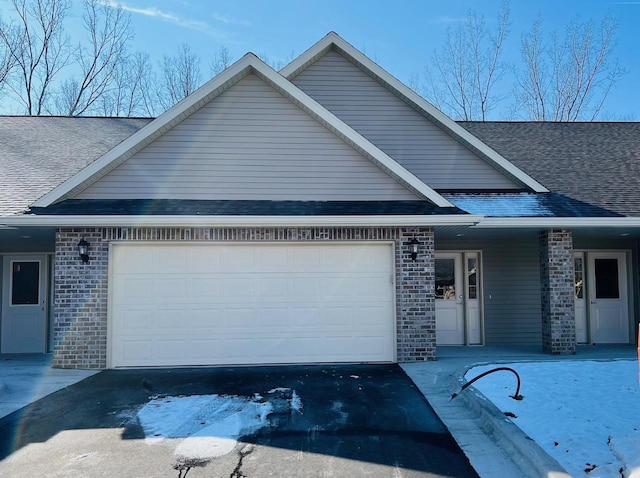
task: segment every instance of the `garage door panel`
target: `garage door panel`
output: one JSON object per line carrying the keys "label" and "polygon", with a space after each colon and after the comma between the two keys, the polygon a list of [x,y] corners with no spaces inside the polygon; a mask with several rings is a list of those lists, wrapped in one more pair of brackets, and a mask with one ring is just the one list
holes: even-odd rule
{"label": "garage door panel", "polygon": [[152,269],[156,272],[161,271],[165,271],[169,272],[173,271],[177,272],[183,270],[185,264],[189,264],[191,267],[191,262],[189,259],[189,250],[182,248],[167,248],[163,254],[158,254],[154,256],[153,265]]}
{"label": "garage door panel", "polygon": [[175,278],[159,278],[154,280],[154,296],[147,297],[152,299],[161,298],[172,303],[175,299],[185,300],[183,299],[188,298],[187,293],[190,290],[188,286],[188,279],[184,277],[179,277]]}
{"label": "garage door panel", "polygon": [[222,295],[228,299],[233,298],[239,298],[249,300],[255,297],[255,293],[256,289],[255,284],[255,279],[250,276],[237,276],[233,277],[226,277],[222,282]]}
{"label": "garage door panel", "polygon": [[138,333],[143,331],[147,331],[152,329],[157,321],[157,316],[152,309],[136,309],[130,308],[121,311],[118,317],[119,321],[122,323],[122,332],[126,334],[129,333]]}
{"label": "garage door panel", "polygon": [[280,302],[287,299],[289,295],[289,279],[282,275],[276,275],[272,274],[268,277],[260,279],[257,285],[257,296],[261,301]]}
{"label": "garage door panel", "polygon": [[218,248],[205,248],[207,247],[196,250],[190,250],[189,259],[189,265],[190,269],[193,274],[209,274],[221,269],[221,250]]}
{"label": "garage door panel", "polygon": [[392,361],[395,349],[392,276],[393,268],[393,252],[390,244],[260,244],[188,245],[148,243],[113,245],[111,271],[111,360],[111,366],[154,366],[361,361]]}
{"label": "garage door panel", "polygon": [[215,298],[223,297],[222,288],[221,276],[215,275],[211,276],[207,275],[205,276],[201,276],[193,277],[190,282],[190,297],[195,301],[203,301],[201,300],[209,301]]}
{"label": "garage door panel", "polygon": [[142,299],[153,297],[154,286],[153,282],[142,278],[135,278],[119,277],[116,281],[116,288],[115,293],[123,303],[138,303]]}

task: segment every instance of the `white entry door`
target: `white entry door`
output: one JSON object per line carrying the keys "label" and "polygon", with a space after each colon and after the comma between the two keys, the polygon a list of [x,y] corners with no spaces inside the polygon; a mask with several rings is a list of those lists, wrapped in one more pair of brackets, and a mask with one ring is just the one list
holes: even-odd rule
{"label": "white entry door", "polygon": [[436,322],[436,345],[465,345],[464,297],[463,292],[462,253],[435,253],[435,300]]}
{"label": "white entry door", "polygon": [[2,316],[0,353],[46,353],[46,296],[47,258],[43,255],[3,256]]}
{"label": "white entry door", "polygon": [[592,343],[629,343],[629,323],[627,285],[626,254],[622,252],[589,252],[589,312]]}

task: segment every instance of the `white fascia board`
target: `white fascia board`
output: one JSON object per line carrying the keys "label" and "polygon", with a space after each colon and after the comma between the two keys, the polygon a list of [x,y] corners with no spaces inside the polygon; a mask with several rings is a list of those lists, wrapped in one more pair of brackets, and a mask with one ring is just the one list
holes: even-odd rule
{"label": "white fascia board", "polygon": [[498,218],[484,217],[473,227],[480,229],[490,229],[529,228],[551,228],[555,229],[564,228],[569,228],[573,229],[577,228],[608,227],[640,227],[640,217],[610,217],[592,218],[588,217],[584,218],[552,218],[546,217],[532,218],[528,217],[518,218]]}
{"label": "white fascia board", "polygon": [[7,227],[47,226],[52,227],[207,227],[249,227],[272,226],[337,226],[341,227],[358,226],[471,226],[477,224],[481,217],[477,216],[458,214],[460,215],[402,215],[346,216],[205,216],[201,215],[133,216],[126,216],[108,215],[100,216],[32,215],[0,217],[0,225]]}
{"label": "white fascia board", "polygon": [[247,54],[239,60],[199,88],[186,98],[169,109],[122,142],[76,174],[34,202],[31,206],[38,207],[46,207],[62,199],[76,188],[87,182],[91,182],[92,178],[103,171],[113,169],[120,159],[127,156],[133,150],[141,144],[148,142],[158,134],[170,128],[186,113],[219,89],[224,90],[226,84],[249,68],[256,59],[255,55]]}
{"label": "white fascia board", "polygon": [[519,182],[536,192],[550,192],[545,187],[462,127],[392,75],[385,70],[334,32],[330,33],[282,69],[280,73],[288,78],[292,75],[296,75],[305,65],[333,44],[345,53],[353,58],[408,100],[420,108],[429,116],[446,128],[453,134],[477,150],[500,169]]}

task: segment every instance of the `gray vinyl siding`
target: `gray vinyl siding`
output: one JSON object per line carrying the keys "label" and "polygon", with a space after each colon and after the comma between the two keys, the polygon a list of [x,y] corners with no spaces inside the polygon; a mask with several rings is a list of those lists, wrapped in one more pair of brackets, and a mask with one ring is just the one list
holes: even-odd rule
{"label": "gray vinyl siding", "polygon": [[85,199],[146,199],[155,198],[178,199],[246,200],[413,200],[417,196],[254,74],[250,74],[76,196]]}
{"label": "gray vinyl siding", "polygon": [[513,238],[505,237],[474,241],[438,241],[436,235],[435,252],[474,250],[480,250],[482,254],[485,345],[542,346],[539,251],[538,233],[534,232],[529,235]]}
{"label": "gray vinyl siding", "polygon": [[504,175],[441,129],[336,51],[330,51],[294,78],[293,83],[400,163],[433,189],[447,190],[464,189],[518,189],[523,187]]}

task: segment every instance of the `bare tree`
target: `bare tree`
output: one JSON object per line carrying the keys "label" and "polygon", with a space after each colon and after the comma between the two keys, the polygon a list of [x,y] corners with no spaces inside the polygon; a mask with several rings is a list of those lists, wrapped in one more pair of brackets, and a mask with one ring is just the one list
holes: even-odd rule
{"label": "bare tree", "polygon": [[10,59],[13,69],[12,73],[8,78],[7,84],[29,115],[39,115],[47,110],[52,92],[53,82],[59,71],[69,63],[68,39],[64,31],[63,23],[69,8],[69,0],[12,0],[12,6],[17,18],[8,24],[0,25],[0,44]]}
{"label": "bare tree", "polygon": [[[15,57],[7,46],[5,41],[0,41],[0,91],[2,90],[10,73],[11,73],[16,63],[16,59]],[[14,44],[17,40],[13,38],[18,33],[16,29],[8,26],[0,18],[0,31],[4,32],[8,39],[10,44]]]}
{"label": "bare tree", "polygon": [[177,55],[172,57],[165,55],[161,64],[161,77],[159,82],[157,96],[160,106],[164,111],[186,97],[198,88],[202,83],[200,68],[200,59],[198,55],[193,52],[188,44],[184,43],[179,46]]}
{"label": "bare tree", "polygon": [[607,15],[602,20],[598,29],[592,21],[582,22],[575,20],[569,24],[565,37],[561,39],[554,32],[549,42],[544,42],[539,18],[534,24],[531,31],[522,36],[522,50],[523,68],[516,73],[516,100],[528,119],[557,121],[596,120],[611,89],[624,73],[617,60],[612,57],[613,53],[618,22],[613,16]]}
{"label": "bare tree", "polygon": [[84,0],[84,10],[82,15],[83,25],[88,37],[88,43],[78,43],[74,52],[75,65],[80,68],[80,73],[66,80],[62,83],[58,100],[59,112],[71,116],[81,115],[89,110],[98,99],[108,93],[118,73],[118,69],[126,60],[127,47],[133,37],[133,33],[130,25],[130,15],[121,8],[111,6],[97,0]]}
{"label": "bare tree", "polygon": [[273,59],[268,56],[265,52],[262,52],[257,55],[262,61],[272,67],[274,70],[278,71],[288,64],[295,58],[295,54],[293,50],[283,59]]}
{"label": "bare tree", "polygon": [[121,60],[117,66],[110,88],[102,94],[97,101],[95,111],[104,116],[156,116],[155,105],[151,96],[152,74],[152,67],[149,55],[146,53],[138,52]]}
{"label": "bare tree", "polygon": [[227,47],[223,45],[218,50],[215,56],[210,65],[210,70],[214,76],[218,74],[228,67],[232,62],[232,60]]}
{"label": "bare tree", "polygon": [[[456,27],[447,29],[444,45],[438,50],[434,51],[432,59],[433,67],[425,69],[427,84],[423,89],[425,93],[434,104],[454,118],[465,120],[486,120],[489,112],[495,108],[500,99],[494,92],[495,83],[502,78],[508,68],[500,60],[505,39],[509,32],[509,4],[504,2],[500,11],[495,31],[491,32],[487,27],[484,17],[474,12],[469,12],[466,21]],[[418,88],[414,83],[413,88]]]}

